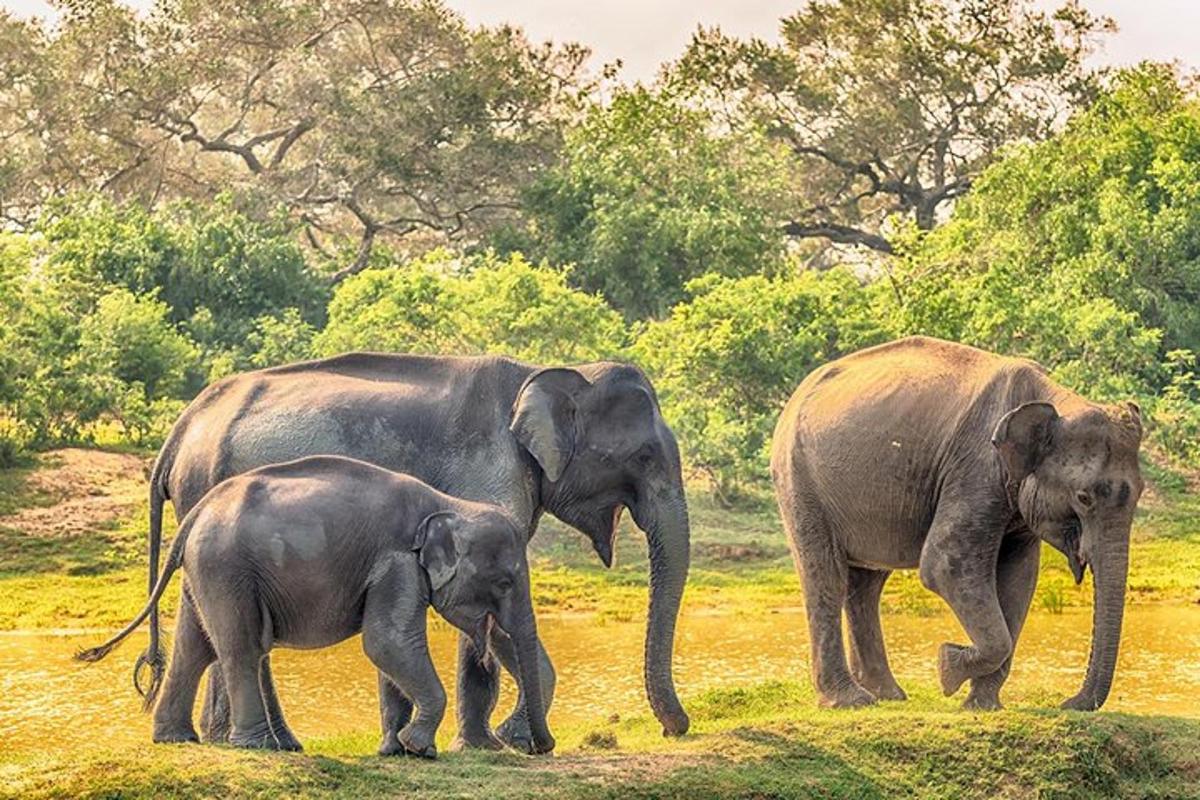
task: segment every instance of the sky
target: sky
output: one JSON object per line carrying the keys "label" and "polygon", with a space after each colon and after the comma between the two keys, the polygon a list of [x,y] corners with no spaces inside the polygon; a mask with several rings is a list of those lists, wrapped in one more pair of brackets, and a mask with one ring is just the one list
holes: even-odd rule
{"label": "sky", "polygon": [[[578,41],[592,48],[597,65],[620,60],[624,66],[619,75],[626,80],[652,81],[660,64],[679,56],[698,26],[718,26],[734,36],[775,38],[779,19],[802,5],[804,0],[560,0],[444,0],[472,22],[491,25],[507,21],[524,28],[532,40]],[[1179,61],[1192,68],[1200,66],[1200,33],[1200,0],[1083,0],[1085,8],[1115,18],[1120,29],[1095,60],[1101,64],[1124,65],[1144,60]],[[53,14],[45,0],[0,0],[0,5],[24,16]],[[151,5],[153,0],[129,0],[129,4],[142,9]],[[1061,4],[1062,0],[1037,0],[1038,5],[1050,8]]]}

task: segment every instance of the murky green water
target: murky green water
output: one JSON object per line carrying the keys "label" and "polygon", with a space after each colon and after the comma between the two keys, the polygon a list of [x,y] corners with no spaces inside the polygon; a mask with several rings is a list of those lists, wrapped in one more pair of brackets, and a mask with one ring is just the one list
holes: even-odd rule
{"label": "murky green water", "polygon": [[[150,724],[130,683],[130,667],[145,638],[136,636],[100,665],[80,665],[70,659],[74,652],[103,638],[106,632],[60,635],[38,633],[0,633],[0,751],[25,752],[48,747],[48,742],[77,737],[117,745],[148,744]],[[742,616],[684,616],[679,626],[676,679],[682,699],[706,689],[778,679],[808,679],[808,643],[802,612]],[[612,715],[648,714],[641,678],[643,625],[636,623],[597,623],[593,618],[543,619],[538,625],[560,676],[550,724],[594,721]],[[1116,680],[1105,710],[1200,717],[1200,608],[1183,606],[1136,606],[1128,609]],[[374,673],[356,638],[332,649],[305,652],[278,650],[273,657],[279,690],[289,722],[300,738],[375,730],[378,723]],[[1059,615],[1033,613],[1024,633],[1004,699],[1010,706],[1025,703],[1048,705],[1072,694],[1081,683],[1088,653],[1090,610],[1078,609]],[[886,615],[883,622],[894,669],[902,685],[935,685],[935,650],[943,640],[964,641],[956,622],[948,615],[933,617]],[[435,661],[453,702],[454,633],[443,626],[430,632]],[[500,709],[511,707],[512,684],[506,679]],[[452,707],[440,732],[444,738],[454,730]]]}

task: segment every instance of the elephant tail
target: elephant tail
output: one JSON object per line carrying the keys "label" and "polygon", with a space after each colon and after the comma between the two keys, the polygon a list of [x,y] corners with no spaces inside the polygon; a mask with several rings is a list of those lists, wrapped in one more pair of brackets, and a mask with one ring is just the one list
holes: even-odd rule
{"label": "elephant tail", "polygon": [[[109,640],[98,646],[80,651],[75,656],[75,660],[92,663],[102,660],[149,617],[156,614],[157,604],[174,574],[182,565],[184,548],[194,519],[190,515],[180,527],[179,531],[172,545],[164,570],[159,576],[147,603],[134,619]],[[161,656],[155,653],[156,661],[150,661],[148,652],[140,657],[135,667],[134,682],[135,686],[144,697],[144,708],[151,707],[161,685],[163,669]],[[137,680],[137,672],[145,663],[150,663],[153,673],[151,685],[143,692]]]}
{"label": "elephant tail", "polygon": [[[135,689],[143,696],[145,709],[150,708],[163,679],[165,668],[165,657],[161,643],[161,628],[157,599],[153,596],[157,585],[162,537],[163,510],[167,497],[166,488],[166,478],[170,471],[175,449],[173,441],[167,441],[155,462],[149,481],[148,581],[149,609],[149,640],[146,650],[139,655],[134,668],[133,681]],[[149,667],[151,671],[150,682],[144,691],[140,678],[143,667]]]}

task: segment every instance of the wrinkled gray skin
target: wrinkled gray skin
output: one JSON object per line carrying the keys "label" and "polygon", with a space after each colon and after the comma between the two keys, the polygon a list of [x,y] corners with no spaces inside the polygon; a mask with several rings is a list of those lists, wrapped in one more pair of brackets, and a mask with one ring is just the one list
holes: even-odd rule
{"label": "wrinkled gray skin", "polygon": [[[346,455],[414,476],[450,495],[500,505],[531,537],[544,510],[587,535],[604,564],[610,564],[619,514],[626,507],[649,539],[650,603],[645,656],[645,681],[650,704],[667,734],[686,733],[689,720],[675,694],[671,666],[675,623],[689,566],[689,524],[676,441],[661,415],[653,389],[643,374],[633,366],[602,362],[571,368],[541,368],[498,357],[436,357],[359,353],[232,376],[208,387],[185,411],[164,444],[151,476],[151,576],[156,572],[163,502],[170,498],[180,519],[218,482],[255,467],[321,453]],[[456,746],[495,748],[503,742],[528,752],[532,742],[523,695],[509,718],[493,734],[488,721],[498,697],[498,670],[491,660],[481,660],[469,637],[460,637]],[[411,708],[388,681],[380,680],[384,753],[408,718]],[[201,730],[213,741],[225,738],[227,702],[217,675],[205,703]],[[491,637],[490,649],[511,674],[517,665],[511,645],[501,637]],[[541,649],[542,690],[548,707],[553,695],[555,672]],[[157,614],[151,615],[151,647],[141,661],[157,662]]]}
{"label": "wrinkled gray skin", "polygon": [[201,675],[213,661],[221,662],[231,700],[231,743],[244,748],[300,750],[275,701],[269,714],[266,696],[274,697],[273,686],[260,672],[260,664],[274,646],[311,649],[330,646],[362,632],[364,651],[382,674],[417,707],[417,715],[397,735],[394,746],[407,753],[434,758],[434,738],[445,711],[446,696],[429,656],[425,614],[430,605],[482,647],[494,624],[514,645],[536,753],[550,752],[555,744],[546,726],[524,535],[499,507],[452,498],[411,477],[351,459],[317,456],[254,470],[219,484],[185,517],[151,601],[135,620],[108,643],[78,656],[87,662],[102,658],[145,619],[177,569],[185,569],[188,578],[180,628],[154,723],[155,742],[198,741],[190,719]]}
{"label": "wrinkled gray skin", "polygon": [[[922,583],[948,602],[970,639],[971,645],[942,644],[938,664],[943,691],[949,696],[970,680],[967,708],[1000,708],[999,694],[1036,585],[1040,540],[1064,553],[1078,583],[1089,566],[1095,582],[1092,648],[1083,687],[1063,707],[1091,710],[1103,705],[1111,685],[1121,632],[1131,521],[1143,484],[1139,471],[1140,413],[1135,405],[1099,406],[1055,384],[1038,364],[918,336],[865,350],[822,366],[800,384],[779,421],[773,442],[772,469],[780,511],[803,584],[812,643],[814,679],[822,703],[841,708],[906,697],[889,668],[880,627],[879,600],[886,578],[896,569],[918,569]],[[848,666],[840,626],[842,609],[848,618],[851,646]]]}

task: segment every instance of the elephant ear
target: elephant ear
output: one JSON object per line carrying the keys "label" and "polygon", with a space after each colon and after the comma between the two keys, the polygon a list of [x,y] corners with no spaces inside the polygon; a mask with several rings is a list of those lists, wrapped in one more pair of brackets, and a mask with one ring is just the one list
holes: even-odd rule
{"label": "elephant ear", "polygon": [[429,576],[432,589],[437,590],[444,586],[455,574],[460,556],[460,549],[456,541],[455,532],[459,525],[458,515],[448,511],[439,511],[429,515],[418,525],[412,549],[418,553],[419,563]]}
{"label": "elephant ear", "polygon": [[1036,469],[1052,448],[1053,430],[1059,416],[1054,406],[1043,402],[1030,402],[1022,405],[1004,415],[997,425],[992,437],[992,443],[1000,456],[1010,479],[1018,483]]}
{"label": "elephant ear", "polygon": [[535,373],[526,380],[515,401],[510,429],[521,444],[535,459],[553,483],[559,480],[573,456],[577,438],[577,418],[578,410],[575,397],[590,385],[585,377],[577,371],[569,368],[550,368]]}

